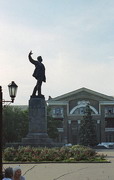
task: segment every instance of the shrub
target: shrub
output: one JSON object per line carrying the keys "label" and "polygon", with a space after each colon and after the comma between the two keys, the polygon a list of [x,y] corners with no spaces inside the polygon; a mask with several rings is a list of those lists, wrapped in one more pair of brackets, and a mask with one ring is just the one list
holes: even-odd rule
{"label": "shrub", "polygon": [[104,155],[99,155],[92,149],[88,147],[77,145],[70,147],[53,148],[49,148],[45,147],[46,148],[37,147],[39,148],[33,147],[28,147],[30,146],[24,147],[20,147],[17,149],[16,149],[12,147],[4,149],[3,156],[3,160],[5,161],[22,162],[43,162],[55,161],[53,162],[60,161],[70,162],[77,161],[93,161],[97,159],[102,160],[104,160]]}

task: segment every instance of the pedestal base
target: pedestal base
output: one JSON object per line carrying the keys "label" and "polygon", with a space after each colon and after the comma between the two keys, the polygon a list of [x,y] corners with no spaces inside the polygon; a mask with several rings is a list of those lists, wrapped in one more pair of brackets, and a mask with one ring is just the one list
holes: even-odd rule
{"label": "pedestal base", "polygon": [[47,133],[30,133],[32,134],[28,134],[27,137],[22,139],[22,144],[25,146],[29,146],[27,145],[37,147],[39,146],[42,147],[46,147],[44,146],[48,147],[52,147],[53,145],[53,143],[51,139],[49,138]]}
{"label": "pedestal base", "polygon": [[53,144],[52,140],[48,137],[47,130],[47,124],[46,107],[46,103],[44,98],[37,98],[39,97],[35,98],[36,97],[32,98],[31,98],[29,102],[29,131],[28,135],[24,138],[23,137],[22,142],[23,146],[27,146],[27,145],[31,146],[35,146],[36,148],[36,146],[45,147],[45,146],[52,147],[53,145]]}

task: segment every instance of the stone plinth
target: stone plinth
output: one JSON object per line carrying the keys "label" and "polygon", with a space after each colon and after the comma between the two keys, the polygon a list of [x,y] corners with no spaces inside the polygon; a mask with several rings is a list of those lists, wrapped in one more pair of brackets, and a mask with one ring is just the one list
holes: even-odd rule
{"label": "stone plinth", "polygon": [[48,137],[47,130],[47,120],[46,109],[46,105],[45,98],[41,98],[35,97],[37,98],[31,98],[29,101],[29,131],[28,135],[24,138],[22,140],[22,144],[26,145],[37,146],[42,146],[40,147],[48,146],[52,146],[52,140]]}

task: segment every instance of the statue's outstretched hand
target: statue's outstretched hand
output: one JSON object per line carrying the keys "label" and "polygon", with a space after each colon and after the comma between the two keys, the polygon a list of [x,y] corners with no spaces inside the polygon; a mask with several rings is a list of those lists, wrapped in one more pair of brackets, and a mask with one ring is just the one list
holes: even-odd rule
{"label": "statue's outstretched hand", "polygon": [[32,49],[29,54],[30,55],[34,54],[32,52]]}

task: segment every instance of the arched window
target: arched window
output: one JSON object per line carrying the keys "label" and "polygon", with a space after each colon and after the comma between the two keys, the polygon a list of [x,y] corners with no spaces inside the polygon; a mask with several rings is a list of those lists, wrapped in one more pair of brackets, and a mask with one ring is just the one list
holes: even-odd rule
{"label": "arched window", "polygon": [[[81,114],[83,115],[85,111],[86,105],[88,104],[82,104],[75,106],[70,112],[70,114],[75,114],[80,115],[78,114],[82,115]],[[98,111],[92,106],[90,106],[91,110],[92,110],[92,114],[98,114]]]}

